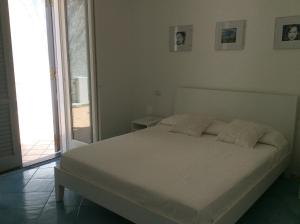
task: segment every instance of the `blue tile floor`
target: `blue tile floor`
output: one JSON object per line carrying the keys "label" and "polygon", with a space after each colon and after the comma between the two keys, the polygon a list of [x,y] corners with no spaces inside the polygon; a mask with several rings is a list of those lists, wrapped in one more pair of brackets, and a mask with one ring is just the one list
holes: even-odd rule
{"label": "blue tile floor", "polygon": [[[53,167],[60,161],[53,161],[39,167],[14,171],[0,176],[0,223],[3,224],[59,224],[84,224],[130,224],[131,222],[83,198],[70,190],[66,190],[63,202],[55,203],[54,184],[54,172]],[[299,183],[280,177],[272,186],[252,207],[238,222],[238,224],[300,224],[300,201],[297,197]]]}

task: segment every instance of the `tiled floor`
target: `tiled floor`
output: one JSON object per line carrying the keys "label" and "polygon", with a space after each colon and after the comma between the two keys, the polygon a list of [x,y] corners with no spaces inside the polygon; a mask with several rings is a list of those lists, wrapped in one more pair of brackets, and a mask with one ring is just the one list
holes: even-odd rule
{"label": "tiled floor", "polygon": [[31,163],[37,160],[47,156],[55,154],[54,144],[53,140],[40,140],[32,144],[22,144],[21,148],[22,150],[22,159],[23,163]]}
{"label": "tiled floor", "polygon": [[[130,224],[131,222],[83,198],[77,194],[69,190],[65,192],[64,202],[56,203],[54,192],[54,176],[53,167],[59,162],[52,162],[36,168],[11,172],[0,176],[0,223],[3,224],[56,224],[60,223],[67,224]],[[300,224],[300,201],[297,197],[299,183],[282,178],[279,178],[273,185],[238,222],[238,224]]]}

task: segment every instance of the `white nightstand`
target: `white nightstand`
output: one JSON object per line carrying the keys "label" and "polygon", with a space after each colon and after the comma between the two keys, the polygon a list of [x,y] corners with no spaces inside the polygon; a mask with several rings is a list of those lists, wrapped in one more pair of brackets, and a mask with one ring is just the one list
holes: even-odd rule
{"label": "white nightstand", "polygon": [[132,131],[136,131],[139,130],[153,126],[157,124],[161,121],[162,118],[161,117],[153,116],[150,116],[142,118],[132,121],[131,123],[131,127]]}

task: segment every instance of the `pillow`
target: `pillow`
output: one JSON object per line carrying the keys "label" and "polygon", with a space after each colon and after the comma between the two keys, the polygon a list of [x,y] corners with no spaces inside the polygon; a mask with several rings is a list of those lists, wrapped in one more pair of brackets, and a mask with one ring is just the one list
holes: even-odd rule
{"label": "pillow", "polygon": [[274,146],[279,149],[286,147],[288,144],[288,140],[279,132],[272,128],[269,128],[267,132],[259,139],[259,143],[267,144],[270,145]]}
{"label": "pillow", "polygon": [[226,122],[218,120],[214,120],[204,132],[205,134],[214,135],[218,135],[224,128],[227,124]]}
{"label": "pillow", "polygon": [[170,131],[170,132],[177,133],[185,134],[191,136],[201,136],[202,134],[212,122],[214,120],[213,119],[207,116],[202,115],[198,114],[191,114],[193,115],[189,115],[184,119],[176,124]]}
{"label": "pillow", "polygon": [[179,114],[181,115],[176,114],[178,115],[173,115],[165,118],[160,121],[160,124],[172,126],[176,125],[179,121],[180,122],[188,117],[188,115],[186,114]]}
{"label": "pillow", "polygon": [[217,140],[235,144],[240,146],[249,148],[253,148],[260,138],[267,132],[267,128],[264,126],[253,122],[241,120],[236,119],[226,126],[219,134]]}

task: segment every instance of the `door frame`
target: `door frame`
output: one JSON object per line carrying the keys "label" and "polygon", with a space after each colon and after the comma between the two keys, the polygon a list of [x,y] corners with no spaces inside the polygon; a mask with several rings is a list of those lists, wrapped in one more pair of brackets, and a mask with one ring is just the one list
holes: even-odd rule
{"label": "door frame", "polygon": [[94,4],[94,0],[88,0],[88,18],[89,40],[89,50],[90,70],[91,76],[90,85],[92,96],[91,95],[92,105],[92,117],[94,118],[92,127],[93,131],[93,142],[98,141],[100,140],[101,132],[99,124],[99,116],[100,110],[99,112],[98,97],[98,91],[97,86],[98,88],[97,81],[98,83],[97,74],[96,53],[96,44],[95,23]]}
{"label": "door frame", "polygon": [[56,152],[60,151],[61,145],[62,145],[60,135],[60,130],[59,107],[58,92],[57,69],[58,60],[56,52],[57,52],[56,48],[55,27],[55,23],[54,16],[55,14],[53,2],[52,0],[46,0],[45,3],[46,16],[47,36],[48,46],[49,64],[50,72],[49,70],[50,78],[51,89],[52,99],[53,123],[54,137],[55,152]]}
{"label": "door frame", "polygon": [[13,146],[13,150],[14,154],[0,159],[0,170],[7,170],[23,166],[22,165],[22,157],[21,148],[19,127],[18,114],[16,94],[16,89],[14,75],[14,67],[12,51],[11,35],[10,26],[9,11],[8,4],[7,0],[2,0],[4,1],[0,1],[0,12],[2,33],[3,43],[3,51],[6,68],[6,74],[8,90],[8,99],[1,102],[0,100],[0,104],[9,104],[12,136]]}
{"label": "door frame", "polygon": [[64,63],[63,58],[64,60],[63,43],[63,32],[61,32],[61,27],[63,27],[62,19],[61,6],[61,0],[47,0],[48,4],[52,6],[52,14],[53,28],[54,34],[53,34],[55,42],[54,41],[55,47],[54,45],[55,50],[56,62],[56,73],[57,95],[57,102],[58,100],[57,106],[59,123],[60,143],[60,151],[63,152],[67,151],[67,134],[66,129],[67,131],[66,105],[65,88],[66,78],[64,74]]}
{"label": "door frame", "polygon": [[[72,128],[71,111],[70,107],[71,103],[70,96],[69,68],[68,53],[67,34],[66,13],[66,9],[65,4],[66,0],[59,1],[55,0],[54,6],[57,10],[57,14],[59,17],[59,32],[60,42],[61,68],[62,68],[61,73],[62,77],[63,89],[59,94],[63,96],[64,104],[64,120],[65,128],[66,146],[65,151],[78,147],[83,146],[88,144],[72,139]],[[95,42],[94,15],[94,0],[86,0],[88,6],[87,10],[88,22],[87,20],[88,28],[89,64],[89,70],[90,74],[89,81],[91,109],[92,142],[99,141],[100,131],[98,119],[97,87],[96,66]]]}

